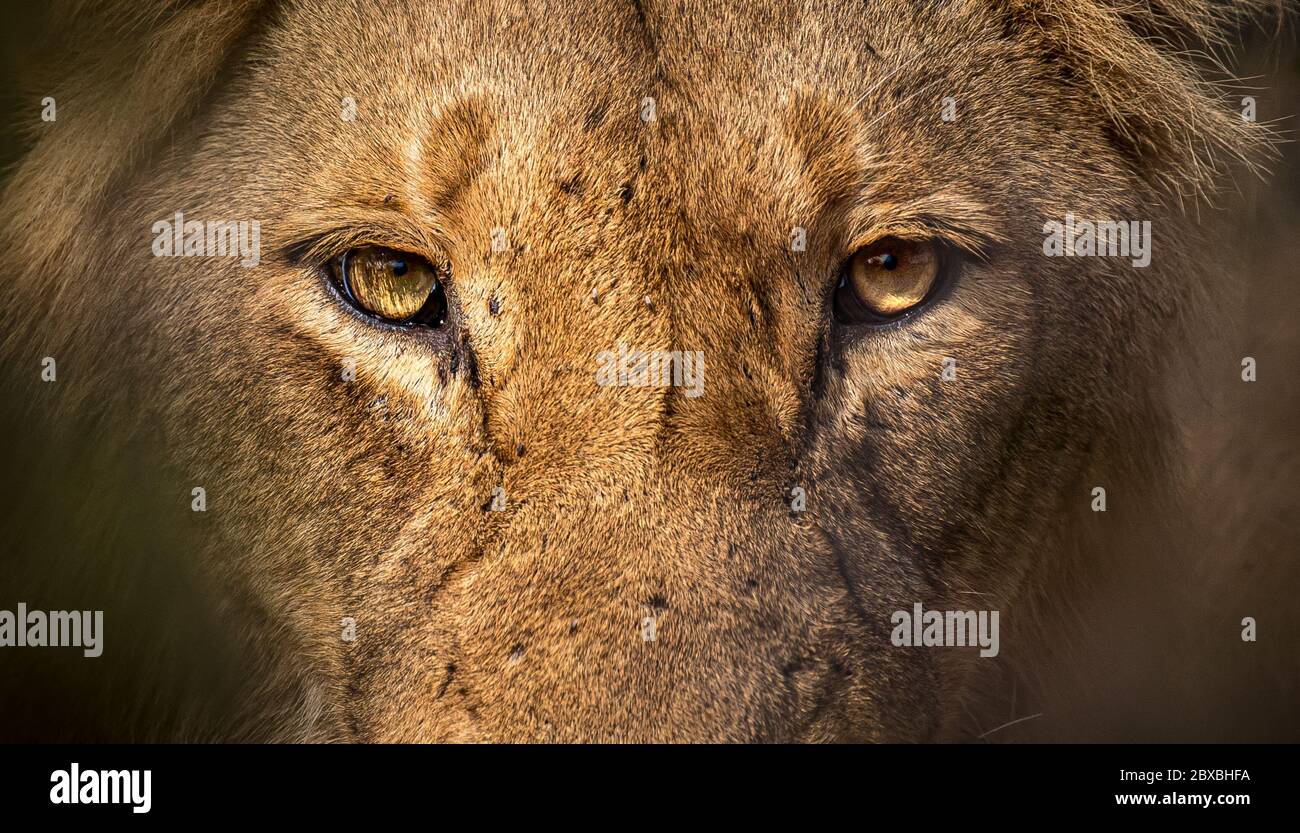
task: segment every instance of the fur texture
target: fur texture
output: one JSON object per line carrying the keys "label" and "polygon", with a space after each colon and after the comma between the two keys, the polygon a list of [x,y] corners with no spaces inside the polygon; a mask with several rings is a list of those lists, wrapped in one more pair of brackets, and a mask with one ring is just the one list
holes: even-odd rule
{"label": "fur texture", "polygon": [[[3,194],[1,243],[10,274],[3,352],[31,406],[13,416],[18,500],[5,519],[21,589],[35,605],[53,585],[107,611],[110,677],[80,690],[139,706],[138,690],[163,692],[132,717],[90,719],[72,735],[407,741],[899,740],[972,738],[1036,712],[1045,737],[1202,736],[1199,707],[1175,703],[1167,723],[1132,729],[1124,691],[1109,689],[1110,723],[1081,723],[1067,702],[1080,674],[1097,674],[1142,605],[1192,606],[1188,640],[1234,640],[1236,621],[1190,591],[1184,561],[1169,572],[1180,595],[1096,605],[1126,553],[1179,550],[1190,519],[1176,382],[1223,271],[1205,267],[1210,226],[1193,209],[1238,162],[1260,160],[1271,134],[1239,117],[1209,56],[1239,22],[1234,6],[1185,0],[1149,4],[1040,0],[928,3],[482,3],[217,1],[71,5],[63,32],[80,60],[53,66],[58,122],[43,125]],[[949,295],[903,325],[857,334],[831,324],[830,299],[841,263],[859,246],[888,235],[944,238],[967,254]],[[376,326],[348,309],[324,278],[329,257],[368,243],[450,260],[452,316],[444,329],[419,335]],[[1003,656],[893,647],[889,614],[917,602],[929,608],[1001,610]],[[151,225],[180,211],[195,218],[260,220],[262,263],[150,256]],[[1042,225],[1065,217],[1151,220],[1155,255],[1146,270],[1114,258],[1044,258]],[[594,385],[595,356],[622,343],[644,350],[704,350],[706,393]],[[1245,737],[1284,715],[1296,668],[1270,640],[1257,663],[1279,694],[1227,732]],[[112,659],[114,617],[134,618],[159,598],[158,620],[143,621],[130,659]],[[21,685],[8,685],[12,716],[48,685],[48,670],[27,657]],[[38,382],[41,357],[58,358],[59,382]],[[141,495],[152,510],[122,516],[123,495]],[[81,488],[108,505],[79,518]],[[206,489],[207,512],[190,512],[190,487]],[[1090,511],[1095,485],[1109,490],[1108,512]],[[790,511],[792,488],[807,491],[807,512]],[[791,251],[792,228],[807,229],[807,250]],[[957,359],[957,381],[939,379],[945,357]],[[941,120],[943,98],[956,99],[957,119]],[[344,618],[356,619],[356,641],[341,639]]]}

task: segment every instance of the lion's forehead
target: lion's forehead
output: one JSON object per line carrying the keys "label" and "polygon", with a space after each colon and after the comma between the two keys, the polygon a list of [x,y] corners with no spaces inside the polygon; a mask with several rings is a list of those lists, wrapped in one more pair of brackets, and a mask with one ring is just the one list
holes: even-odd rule
{"label": "lion's forehead", "polygon": [[[949,134],[978,135],[992,119],[1013,111],[1031,97],[1025,90],[1029,66],[1018,65],[1015,52],[995,42],[975,11],[922,20],[860,3],[797,9],[791,4],[738,4],[733,11],[669,10],[639,11],[631,2],[479,5],[401,4],[388,13],[364,17],[318,10],[316,5],[286,16],[253,67],[258,79],[249,84],[267,103],[256,115],[267,122],[338,128],[338,112],[345,102],[355,103],[355,122],[347,127],[401,142],[432,127],[438,116],[468,99],[490,112],[499,141],[524,141],[556,151],[591,152],[572,138],[606,122],[624,125],[623,135],[602,133],[600,150],[655,137],[684,156],[709,148],[739,150],[767,133],[790,131],[794,113],[809,141],[827,125],[842,128],[844,115],[857,112],[880,144],[890,141],[889,131],[931,131],[944,96],[962,103],[962,118],[943,125]],[[311,144],[322,137],[298,131],[287,134]],[[726,166],[728,154],[713,153],[710,163]],[[824,113],[808,107],[809,100],[824,102]]]}
{"label": "lion's forehead", "polygon": [[[309,192],[326,206],[400,200],[452,232],[479,237],[494,225],[545,226],[552,239],[562,241],[632,196],[671,207],[652,222],[621,230],[623,245],[634,247],[665,235],[690,238],[691,251],[781,249],[795,228],[819,226],[833,237],[851,238],[876,217],[845,218],[843,208],[859,197],[892,212],[911,203],[966,207],[986,224],[976,232],[995,237],[999,208],[1026,204],[1010,171],[1040,171],[1049,166],[1044,147],[1024,139],[1036,117],[1026,73],[1006,48],[986,48],[988,23],[978,5],[958,4],[937,19],[858,4],[793,9],[790,4],[740,4],[726,13],[620,2],[576,4],[398,4],[384,14],[360,16],[348,2],[286,12],[247,85],[266,106],[231,118],[231,135],[213,141],[272,156],[288,188]],[[475,226],[456,229],[455,201],[465,203]],[[948,121],[935,118],[951,99],[962,118]]]}

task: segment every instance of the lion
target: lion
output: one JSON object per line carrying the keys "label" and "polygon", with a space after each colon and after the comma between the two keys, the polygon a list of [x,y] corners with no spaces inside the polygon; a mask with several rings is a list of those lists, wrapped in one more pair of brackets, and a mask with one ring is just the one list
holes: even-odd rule
{"label": "lion", "polygon": [[[32,739],[426,742],[840,742],[1297,738],[1297,686],[1294,535],[1279,522],[1294,502],[1294,454],[1283,430],[1261,430],[1240,450],[1228,425],[1284,425],[1283,340],[1215,339],[1250,310],[1219,301],[1246,272],[1218,199],[1274,153],[1279,105],[1244,118],[1219,55],[1257,7],[1196,0],[1008,0],[664,3],[656,0],[211,2],[67,2],[52,14],[53,60],[28,66],[42,110],[0,199],[8,300],[2,310],[6,375],[5,602],[104,613],[102,657],[35,647],[4,651],[1,735]],[[1206,399],[1243,419],[1207,423]]]}

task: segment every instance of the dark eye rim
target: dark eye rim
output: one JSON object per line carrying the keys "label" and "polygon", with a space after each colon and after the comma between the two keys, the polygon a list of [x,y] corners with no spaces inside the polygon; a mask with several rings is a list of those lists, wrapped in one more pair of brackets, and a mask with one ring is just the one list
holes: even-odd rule
{"label": "dark eye rim", "polygon": [[[962,250],[944,239],[936,237],[927,241],[911,240],[911,242],[929,242],[935,245],[938,267],[934,281],[925,295],[918,303],[895,315],[884,317],[861,304],[865,316],[862,320],[852,321],[842,318],[837,308],[838,293],[849,283],[848,270],[853,260],[861,251],[874,243],[859,247],[849,254],[840,265],[830,295],[829,306],[833,323],[836,327],[855,331],[863,329],[880,330],[900,326],[925,313],[947,297],[955,286],[964,261]],[[884,236],[881,240],[890,239]]]}
{"label": "dark eye rim", "polygon": [[[331,259],[327,271],[331,286],[352,311],[367,321],[383,326],[403,330],[421,329],[436,330],[443,328],[451,319],[451,304],[446,281],[443,275],[446,269],[440,269],[422,255],[385,246],[362,245],[352,247]],[[348,261],[353,254],[366,249],[377,249],[400,256],[407,260],[413,259],[422,261],[435,273],[435,282],[424,304],[413,315],[399,319],[388,318],[366,309],[352,291],[348,273]]]}

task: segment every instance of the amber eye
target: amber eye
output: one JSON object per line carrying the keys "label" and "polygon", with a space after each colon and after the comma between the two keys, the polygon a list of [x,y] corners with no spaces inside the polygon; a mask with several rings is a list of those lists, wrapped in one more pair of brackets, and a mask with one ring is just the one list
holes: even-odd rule
{"label": "amber eye", "polygon": [[896,318],[921,305],[937,287],[943,267],[942,246],[936,241],[913,241],[889,237],[858,250],[844,266],[834,297],[834,309],[837,320],[844,324],[881,323]]}
{"label": "amber eye", "polygon": [[423,257],[380,247],[363,247],[350,250],[332,261],[331,266],[335,278],[348,300],[360,311],[390,323],[436,327],[445,322],[447,310],[444,282],[449,272],[447,265],[436,267]]}

